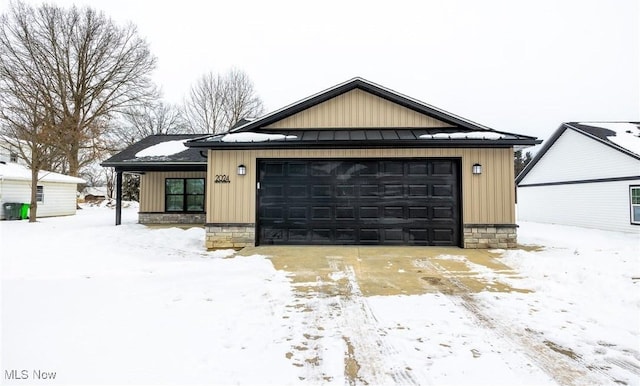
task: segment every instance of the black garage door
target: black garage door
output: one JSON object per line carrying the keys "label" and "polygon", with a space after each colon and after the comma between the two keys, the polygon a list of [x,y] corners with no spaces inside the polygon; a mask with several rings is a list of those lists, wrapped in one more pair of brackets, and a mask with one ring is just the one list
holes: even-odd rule
{"label": "black garage door", "polygon": [[275,244],[287,245],[300,244],[356,245],[458,245],[460,236],[459,185],[459,161],[449,159],[395,159],[351,160],[259,160],[258,221],[258,243],[262,245]]}

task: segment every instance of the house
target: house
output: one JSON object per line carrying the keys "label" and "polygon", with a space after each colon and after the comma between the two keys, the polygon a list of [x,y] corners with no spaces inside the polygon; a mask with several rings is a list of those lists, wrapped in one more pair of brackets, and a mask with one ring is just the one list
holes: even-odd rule
{"label": "house", "polygon": [[[330,245],[441,245],[471,248],[514,247],[516,243],[514,169],[513,148],[524,148],[542,142],[533,137],[493,130],[361,78],[354,78],[256,119],[242,122],[227,133],[202,136],[180,143],[190,149],[192,156],[203,155],[197,164],[198,171],[185,169],[174,163],[165,163],[172,158],[145,159],[149,168],[143,177],[151,180],[141,185],[141,208],[149,208],[152,201],[156,217],[143,220],[159,220],[169,213],[175,213],[177,221],[199,212],[204,218],[207,248],[240,248],[246,246],[275,244],[280,245],[324,244]],[[140,170],[142,158],[132,155],[154,141],[147,139],[102,164],[116,167],[116,172]],[[164,165],[175,167],[170,172]],[[184,151],[172,155],[189,154]]]}
{"label": "house", "polygon": [[[46,217],[72,215],[76,214],[77,198],[77,184],[86,183],[82,179],[48,171],[39,171],[36,196],[37,202],[37,217]],[[31,203],[31,170],[23,165],[10,162],[0,161],[0,205],[7,203]],[[0,210],[0,218],[5,220],[4,210]]]}
{"label": "house", "polygon": [[140,193],[139,224],[205,224],[205,184],[207,165],[206,152],[199,149],[185,147],[186,140],[199,138],[204,135],[183,134],[185,135],[155,135],[149,136],[132,145],[103,162],[102,166],[116,168],[116,224],[120,224],[120,210],[122,179],[122,173],[140,174]]}
{"label": "house", "polygon": [[0,137],[0,162],[9,163],[15,163],[23,165],[26,165],[26,163],[19,155],[19,151],[1,136]]}
{"label": "house", "polygon": [[638,122],[607,122],[585,123],[570,122],[562,124],[517,178],[518,202],[518,220],[548,223],[552,223],[625,232],[640,232],[640,128]]}
{"label": "house", "polygon": [[108,190],[107,186],[102,186],[98,187],[85,187],[80,194],[80,199],[87,203],[97,203],[103,201],[109,197]]}

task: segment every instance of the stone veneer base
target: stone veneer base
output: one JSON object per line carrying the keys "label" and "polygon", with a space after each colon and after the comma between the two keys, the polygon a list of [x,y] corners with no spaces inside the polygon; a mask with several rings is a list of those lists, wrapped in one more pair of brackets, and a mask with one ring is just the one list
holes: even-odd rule
{"label": "stone veneer base", "polygon": [[204,224],[206,213],[158,213],[140,212],[138,216],[138,222],[141,224]]}
{"label": "stone veneer base", "polygon": [[517,224],[464,224],[464,248],[476,249],[499,248],[517,248]]}
{"label": "stone veneer base", "polygon": [[255,224],[235,223],[227,223],[223,224],[217,223],[205,223],[206,241],[206,249],[224,249],[229,248],[238,249],[255,245]]}

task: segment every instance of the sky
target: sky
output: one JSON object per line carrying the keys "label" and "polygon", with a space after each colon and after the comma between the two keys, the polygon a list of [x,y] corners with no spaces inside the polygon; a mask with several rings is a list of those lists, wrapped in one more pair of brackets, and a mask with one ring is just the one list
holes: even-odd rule
{"label": "sky", "polygon": [[[58,5],[87,5],[103,11],[117,23],[132,22],[148,42],[159,63],[153,77],[161,87],[167,102],[180,104],[195,81],[206,72],[224,72],[232,68],[245,70],[269,112],[357,76],[497,130],[536,136],[546,140],[563,121],[640,121],[640,5],[638,0],[555,0],[511,1],[507,0],[337,1],[238,0],[218,1],[191,0],[171,1],[137,0],[49,0]],[[7,12],[9,0],[0,0],[0,12]],[[42,0],[24,0],[37,6]]]}

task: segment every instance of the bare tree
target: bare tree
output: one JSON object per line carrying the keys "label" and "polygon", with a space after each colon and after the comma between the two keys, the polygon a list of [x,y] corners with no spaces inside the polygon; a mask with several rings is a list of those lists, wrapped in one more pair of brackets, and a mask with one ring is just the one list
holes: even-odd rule
{"label": "bare tree", "polygon": [[233,69],[224,74],[216,74],[210,72],[202,76],[191,89],[190,93],[184,104],[185,117],[189,123],[191,131],[195,133],[218,133],[225,132],[243,118],[260,116],[264,110],[263,103],[256,93],[253,83],[245,72],[237,69]]}
{"label": "bare tree", "polygon": [[[106,147],[102,140],[111,118],[117,113],[148,100],[154,94],[150,74],[155,67],[155,58],[149,50],[148,44],[138,36],[135,26],[130,24],[123,27],[118,26],[103,14],[88,8],[63,8],[52,5],[42,5],[35,8],[19,1],[12,4],[7,14],[1,16],[0,49],[0,81],[9,84],[18,80],[28,80],[39,92],[38,105],[50,114],[51,129],[55,131],[56,145],[64,154],[64,161],[61,165],[69,174],[77,176],[80,168],[94,161]],[[9,92],[16,92],[15,87],[8,87]]]}
{"label": "bare tree", "polygon": [[37,188],[39,176],[41,170],[51,169],[52,164],[58,161],[61,156],[58,148],[48,144],[53,142],[52,138],[56,133],[53,128],[50,114],[36,101],[42,96],[27,83],[16,78],[15,82],[0,82],[0,142],[6,147],[13,151],[17,151],[19,156],[31,170],[31,186],[29,222],[35,222],[37,217]]}
{"label": "bare tree", "polygon": [[112,138],[113,146],[118,150],[130,145],[149,135],[164,134],[178,134],[187,132],[187,124],[180,109],[176,106],[168,104],[160,100],[155,100],[127,109],[122,115],[122,121],[118,126],[112,130],[110,134]]}

